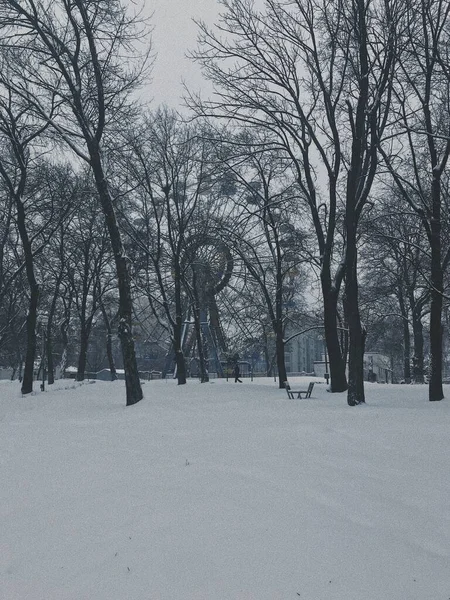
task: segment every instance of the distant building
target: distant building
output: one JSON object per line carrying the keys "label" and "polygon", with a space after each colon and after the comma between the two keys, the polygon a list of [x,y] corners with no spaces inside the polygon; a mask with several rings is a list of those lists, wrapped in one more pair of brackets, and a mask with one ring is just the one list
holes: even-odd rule
{"label": "distant building", "polygon": [[[311,330],[292,339],[285,345],[285,358],[286,370],[288,374],[313,373],[315,361],[320,361],[323,353],[324,343],[320,333],[316,330]],[[289,337],[288,333],[285,337]]]}
{"label": "distant building", "polygon": [[392,370],[390,357],[377,352],[369,352],[364,354],[364,379],[368,381],[383,383],[392,383]]}
{"label": "distant building", "polygon": [[[369,352],[364,354],[364,381],[383,383],[392,383],[392,370],[390,357],[377,352]],[[323,354],[320,361],[314,361],[314,374],[319,377],[324,377],[326,372],[329,372],[329,364],[325,362],[325,357]]]}

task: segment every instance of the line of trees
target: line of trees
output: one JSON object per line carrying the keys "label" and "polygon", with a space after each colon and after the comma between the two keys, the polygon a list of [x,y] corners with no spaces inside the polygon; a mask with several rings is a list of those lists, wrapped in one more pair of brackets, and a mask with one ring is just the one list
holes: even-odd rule
{"label": "line of trees", "polygon": [[[304,329],[306,284],[322,295],[321,317],[314,323],[324,331],[333,392],[346,391],[350,407],[364,402],[364,349],[389,342],[387,332],[395,322],[402,332],[403,380],[425,381],[425,346],[429,343],[429,400],[442,400],[443,329],[450,251],[448,226],[450,131],[450,9],[444,0],[264,0],[260,7],[248,0],[221,0],[223,12],[218,24],[210,28],[199,22],[199,47],[193,55],[216,90],[208,99],[189,93],[190,123],[163,107],[150,113],[136,101],[135,91],[145,80],[149,57],[148,24],[118,0],[4,0],[0,5],[0,214],[0,349],[2,362],[22,366],[22,393],[31,393],[37,358],[43,355],[52,378],[56,337],[62,369],[66,364],[71,325],[77,323],[79,343],[77,379],[84,380],[91,334],[101,321],[106,336],[105,349],[113,378],[115,371],[111,341],[116,329],[120,340],[128,406],[143,398],[132,330],[137,325],[168,340],[176,359],[178,384],[186,383],[187,370],[183,347],[183,323],[194,323],[203,381],[208,379],[201,330],[201,304],[208,301],[221,336],[262,344],[269,365],[276,364],[281,387],[287,378],[285,359],[286,327]],[[214,263],[227,274],[221,285],[214,289]],[[42,330],[46,350],[37,348],[37,330]],[[227,334],[220,330],[217,314],[227,322]],[[429,341],[422,330],[429,319]]]}

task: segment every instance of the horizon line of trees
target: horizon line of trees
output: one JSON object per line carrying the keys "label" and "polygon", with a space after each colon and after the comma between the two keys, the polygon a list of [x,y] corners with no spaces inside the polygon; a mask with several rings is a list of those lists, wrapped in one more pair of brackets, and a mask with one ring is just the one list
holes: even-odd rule
{"label": "horizon line of trees", "polygon": [[188,92],[189,122],[164,107],[150,113],[136,102],[134,93],[145,79],[150,56],[149,25],[119,0],[57,0],[6,0],[0,4],[0,200],[2,204],[0,270],[0,353],[14,363],[23,362],[22,393],[31,393],[37,355],[37,328],[44,328],[48,371],[54,371],[52,342],[57,326],[62,344],[60,362],[64,367],[70,323],[76,319],[79,329],[78,378],[83,379],[92,329],[101,314],[107,336],[106,354],[114,374],[111,339],[117,329],[122,351],[128,406],[143,398],[133,337],[136,321],[150,334],[166,332],[176,360],[178,383],[186,383],[183,328],[186,321],[192,321],[202,380],[206,382],[208,348],[201,325],[209,317],[222,348],[227,338],[266,339],[267,363],[276,364],[281,388],[286,380],[285,352],[287,328],[301,330],[307,287],[320,288],[322,311],[315,324],[324,329],[333,392],[346,391],[350,407],[364,402],[364,347],[389,339],[386,329],[398,322],[402,342],[396,352],[403,352],[404,381],[424,381],[425,368],[424,324],[429,321],[429,401],[443,399],[443,326],[448,318],[450,100],[450,7],[442,0],[321,0],[263,1],[260,6],[246,0],[221,0],[222,16],[213,28],[199,22],[199,46],[193,55],[216,90],[207,100]]}

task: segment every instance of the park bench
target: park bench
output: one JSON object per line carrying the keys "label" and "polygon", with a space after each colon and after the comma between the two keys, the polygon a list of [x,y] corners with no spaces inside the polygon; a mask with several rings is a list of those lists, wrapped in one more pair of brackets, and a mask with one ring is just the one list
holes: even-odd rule
{"label": "park bench", "polygon": [[292,390],[288,382],[286,381],[284,385],[289,399],[294,399],[294,394],[297,394],[297,398],[300,399],[302,398],[302,394],[304,394],[304,398],[310,398],[314,386],[314,382],[310,382],[307,389],[303,390]]}

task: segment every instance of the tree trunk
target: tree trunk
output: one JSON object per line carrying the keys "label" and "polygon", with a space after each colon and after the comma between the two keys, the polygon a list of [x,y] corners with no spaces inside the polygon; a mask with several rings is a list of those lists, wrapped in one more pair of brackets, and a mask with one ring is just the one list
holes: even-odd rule
{"label": "tree trunk", "polygon": [[331,285],[328,282],[329,277],[322,277],[322,287],[324,311],[324,331],[327,350],[330,373],[330,392],[342,392],[347,390],[347,381],[345,371],[345,366],[342,356],[337,327],[337,293],[331,289]]}
{"label": "tree trunk", "polygon": [[140,401],[143,397],[142,387],[140,382],[134,342],[132,334],[132,301],[130,276],[128,271],[127,262],[110,192],[105,178],[98,145],[95,141],[91,140],[88,146],[95,180],[101,204],[105,217],[110,239],[115,261],[119,292],[119,321],[118,332],[122,350],[126,390],[126,405],[130,406]]}
{"label": "tree trunk", "polygon": [[52,331],[53,321],[57,302],[59,295],[60,284],[62,279],[62,276],[57,279],[53,296],[48,315],[47,329],[46,334],[46,352],[47,358],[48,380],[48,384],[50,385],[54,384],[54,371],[53,348],[53,344]]}
{"label": "tree trunk", "polygon": [[112,332],[108,330],[106,340],[106,350],[108,363],[111,377],[111,381],[117,381],[117,375],[112,348]]}
{"label": "tree trunk", "polygon": [[276,348],[276,358],[278,374],[278,383],[280,389],[284,389],[287,378],[285,359],[284,326],[283,328],[283,292],[284,284],[280,257],[278,257],[277,266],[277,284],[275,300],[275,319],[272,324],[274,329]]}
{"label": "tree trunk", "polygon": [[348,389],[347,401],[349,406],[354,406],[365,402],[364,387],[364,347],[365,335],[362,328],[359,309],[358,294],[357,269],[356,224],[351,214],[347,213],[346,226],[346,266],[345,289],[345,309],[349,332]]}
{"label": "tree trunk", "polygon": [[263,347],[264,359],[266,367],[266,375],[267,377],[271,377],[273,373],[272,372],[272,367],[273,369],[272,363],[270,359],[269,347],[269,343],[267,334],[264,330],[263,335]]}
{"label": "tree trunk", "polygon": [[63,344],[60,363],[60,376],[63,380],[65,377],[65,373],[67,365],[68,344],[69,340],[68,335],[69,321],[69,317],[66,317],[60,326],[60,331],[62,339],[62,344]]}
{"label": "tree trunk", "polygon": [[27,344],[24,369],[21,390],[22,394],[27,394],[32,392],[33,388],[34,365],[36,352],[36,334],[37,312],[39,297],[39,287],[35,278],[32,249],[26,228],[25,221],[25,210],[20,198],[15,198],[17,213],[17,224],[24,253],[26,273],[30,291],[30,295],[28,311],[26,322]]}
{"label": "tree trunk", "polygon": [[405,303],[403,292],[401,287],[399,285],[398,294],[398,299],[401,313],[402,317],[403,329],[403,339],[404,353],[403,351],[404,360],[403,377],[406,384],[411,383],[411,338],[409,325],[408,318],[408,312],[406,308]]}
{"label": "tree trunk", "polygon": [[180,314],[176,316],[175,324],[173,330],[173,347],[175,358],[177,373],[177,379],[178,385],[182,385],[186,384],[186,363],[182,347],[182,318]]}
{"label": "tree trunk", "polygon": [[407,384],[411,383],[411,343],[409,325],[408,321],[405,319],[403,319],[403,327],[404,349],[404,380]]}
{"label": "tree trunk", "polygon": [[424,383],[424,348],[423,327],[421,315],[421,308],[416,304],[412,312],[413,337],[414,345],[413,370],[413,379],[415,383]]}
{"label": "tree trunk", "polygon": [[279,388],[283,389],[287,380],[287,375],[285,361],[285,345],[284,341],[283,336],[282,324],[280,324],[276,333],[276,345],[277,365],[279,381]]}
{"label": "tree trunk", "polygon": [[441,260],[441,246],[440,193],[440,180],[434,180],[432,193],[433,195],[433,217],[430,224],[431,230],[431,286],[430,325],[430,363],[429,386],[429,401],[440,401],[444,398],[442,382],[442,332],[443,274]]}
{"label": "tree trunk", "polygon": [[51,326],[51,322],[49,318],[49,322],[47,327],[46,342],[47,367],[48,384],[50,385],[54,384],[54,372],[53,349],[53,344]]}
{"label": "tree trunk", "polygon": [[22,394],[27,394],[32,392],[33,388],[34,365],[36,352],[36,334],[37,310],[39,295],[39,288],[36,283],[31,285],[30,294],[30,298],[26,322],[27,344],[21,390]]}

